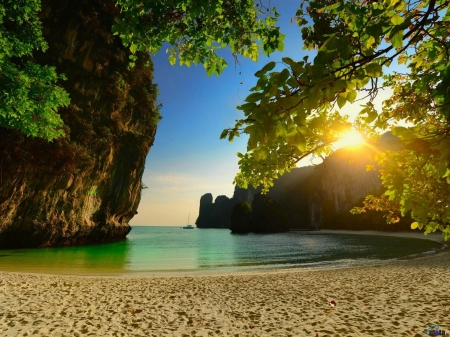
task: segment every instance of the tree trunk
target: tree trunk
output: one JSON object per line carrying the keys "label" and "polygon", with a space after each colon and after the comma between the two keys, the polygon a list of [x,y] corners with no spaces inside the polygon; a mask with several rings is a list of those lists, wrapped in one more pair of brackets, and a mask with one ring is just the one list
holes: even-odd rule
{"label": "tree trunk", "polygon": [[115,241],[125,238],[131,229],[128,223],[135,214],[140,200],[145,159],[154,140],[159,114],[155,105],[156,87],[152,82],[152,66],[145,68],[144,63],[151,60],[147,54],[141,54],[132,71],[128,69],[129,53],[117,36],[113,36],[111,32],[114,17],[120,17],[120,11],[111,0],[43,0],[41,16],[49,49],[44,53],[35,54],[34,59],[41,64],[56,66],[58,73],[66,74],[67,80],[60,83],[69,93],[71,98],[70,106],[59,111],[66,125],[66,136],[49,143],[41,139],[28,138],[18,132],[0,128],[0,248],[63,246]]}

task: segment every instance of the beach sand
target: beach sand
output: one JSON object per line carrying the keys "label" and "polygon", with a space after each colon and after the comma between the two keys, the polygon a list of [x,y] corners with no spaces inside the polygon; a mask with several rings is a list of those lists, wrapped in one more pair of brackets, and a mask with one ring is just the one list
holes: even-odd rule
{"label": "beach sand", "polygon": [[[0,336],[259,336],[426,336],[424,330],[435,323],[450,334],[450,252],[446,250],[440,253],[416,259],[397,261],[380,265],[325,270],[254,273],[227,275],[184,277],[88,277],[20,274],[0,272]],[[336,301],[336,307],[330,306],[330,301]]]}

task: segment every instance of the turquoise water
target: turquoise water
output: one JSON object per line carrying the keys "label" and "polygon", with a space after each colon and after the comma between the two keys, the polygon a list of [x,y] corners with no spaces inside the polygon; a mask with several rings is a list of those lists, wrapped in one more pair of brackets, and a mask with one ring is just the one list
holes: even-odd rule
{"label": "turquoise water", "polygon": [[306,268],[348,266],[371,263],[419,254],[435,252],[444,246],[439,243],[428,240],[382,236],[339,234],[326,234],[318,232],[293,232],[273,234],[233,234],[227,229],[203,229],[185,230],[178,227],[134,227],[126,239],[118,243],[77,247],[37,249],[7,250],[0,250],[0,270],[11,271],[83,275],[156,275],[229,272],[274,268]]}

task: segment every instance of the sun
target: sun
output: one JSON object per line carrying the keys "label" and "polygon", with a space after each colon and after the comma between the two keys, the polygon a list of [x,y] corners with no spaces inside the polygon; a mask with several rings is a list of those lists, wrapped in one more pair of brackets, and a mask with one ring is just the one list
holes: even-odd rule
{"label": "sun", "polygon": [[362,145],[364,143],[364,139],[362,135],[357,131],[356,130],[352,130],[348,132],[343,134],[339,139],[339,140],[334,143],[333,146],[336,149],[347,147],[353,147]]}

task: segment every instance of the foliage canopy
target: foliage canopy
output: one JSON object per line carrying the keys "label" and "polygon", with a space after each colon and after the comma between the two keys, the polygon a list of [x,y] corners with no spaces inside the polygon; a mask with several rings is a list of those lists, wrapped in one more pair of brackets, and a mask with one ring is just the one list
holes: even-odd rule
{"label": "foliage canopy", "polygon": [[[415,221],[411,227],[425,229],[425,233],[441,230],[447,240],[450,236],[450,142],[449,138],[450,100],[450,2],[445,0],[338,0],[314,0],[302,2],[294,17],[301,29],[305,49],[314,50],[314,59],[293,60],[287,57],[283,58],[284,69],[275,71],[276,62],[270,62],[255,74],[257,81],[245,103],[238,107],[245,115],[234,127],[223,131],[221,137],[231,140],[243,133],[249,134],[247,153],[239,155],[240,172],[234,180],[239,186],[263,185],[266,191],[273,183],[273,179],[294,167],[303,158],[311,154],[323,156],[332,153],[331,144],[352,124],[338,111],[348,103],[363,102],[354,126],[371,138],[382,130],[390,130],[403,141],[404,149],[380,154],[378,160],[382,182],[388,191],[381,197],[368,196],[364,206],[353,212],[364,212],[369,209],[389,210],[388,221],[395,222],[398,215],[410,212]],[[232,53],[256,60],[261,46],[266,54],[283,49],[283,36],[275,26],[278,14],[275,10],[249,0],[116,0],[122,14],[115,19],[114,31],[130,51],[130,67],[136,59],[136,52],[157,52],[166,41],[172,46],[167,50],[171,64],[203,64],[208,74],[220,74],[226,63],[215,51],[230,45]],[[38,17],[40,0],[0,0],[0,126],[19,130],[30,136],[51,140],[64,134],[57,108],[69,104],[69,96],[57,83],[65,78],[56,73],[54,68],[33,63],[33,52],[47,49]],[[374,102],[380,89],[390,89],[392,93],[379,110]]]}
{"label": "foliage canopy", "polygon": [[[156,53],[166,41],[173,46],[169,50],[169,60],[173,65],[178,59],[180,64],[203,64],[208,74],[220,74],[223,68],[227,65],[224,59],[216,54],[217,50],[229,45],[234,56],[239,55],[257,60],[261,45],[266,54],[283,49],[283,36],[275,25],[277,20],[278,13],[259,4],[255,6],[252,0],[210,0],[206,1],[186,0],[145,0],[141,1],[127,0],[112,1],[121,9],[121,16],[114,18],[113,32],[121,38],[124,45],[130,52],[130,67],[133,67],[137,52],[149,52]],[[33,52],[40,50],[45,52],[48,47],[42,35],[42,26],[38,16],[41,6],[40,0],[0,0],[0,126],[21,131],[27,135],[51,140],[64,134],[62,121],[57,112],[58,107],[69,105],[69,95],[57,83],[65,77],[57,74],[54,67],[37,64],[33,61]]]}
{"label": "foliage canopy", "polygon": [[[316,0],[302,3],[296,14],[296,19],[301,28],[305,50],[315,50],[315,57],[310,62],[306,56],[301,62],[283,57],[284,69],[272,72],[276,64],[272,61],[255,74],[257,81],[245,103],[238,107],[246,115],[232,128],[223,131],[221,137],[230,139],[243,133],[249,134],[247,154],[238,153],[240,170],[235,179],[238,186],[263,185],[266,191],[273,185],[273,179],[294,167],[298,161],[310,154],[326,155],[331,152],[330,145],[338,138],[341,131],[350,126],[346,118],[340,115],[338,110],[348,103],[363,101],[354,126],[369,137],[375,137],[381,130],[390,130],[402,140],[405,149],[378,155],[382,182],[387,191],[382,197],[368,196],[364,207],[353,210],[360,213],[372,209],[389,211],[388,221],[395,222],[399,214],[410,212],[415,221],[411,228],[425,228],[427,233],[442,230],[446,239],[450,238],[450,141],[449,137],[450,101],[450,1],[432,0],[418,1],[410,0],[356,1]],[[380,89],[389,89],[392,94],[377,110],[374,101]]]}
{"label": "foliage canopy", "polygon": [[57,75],[54,68],[37,64],[32,61],[32,55],[34,50],[41,50],[45,51],[48,47],[42,35],[42,27],[37,15],[40,8],[40,0],[1,0],[0,6],[0,126],[19,130],[30,136],[39,137],[50,140],[63,134],[62,127],[63,123],[60,117],[56,112],[59,106],[67,106],[69,102],[69,95],[55,83],[65,77]]}

